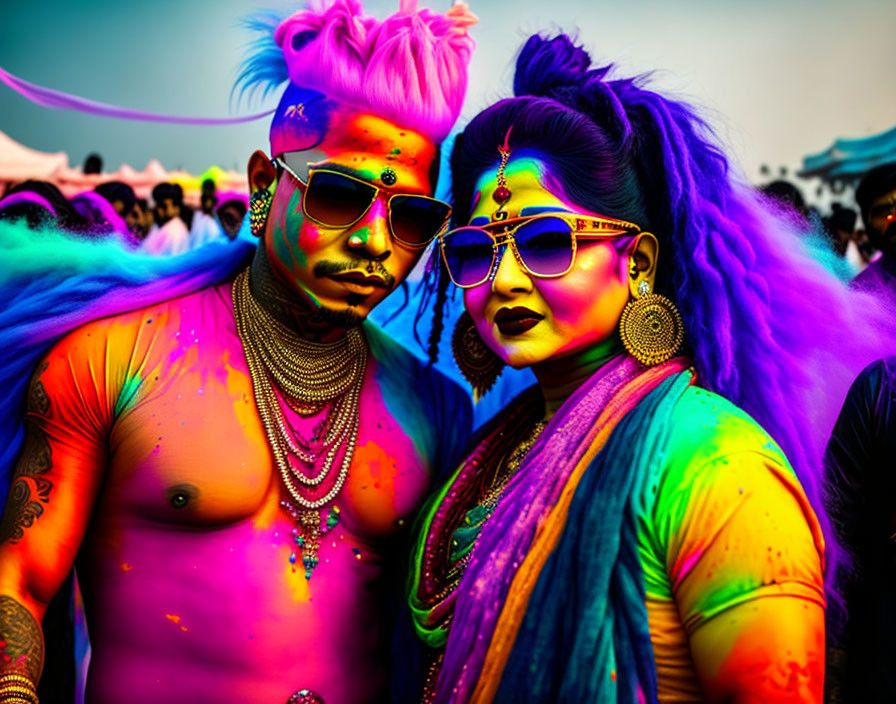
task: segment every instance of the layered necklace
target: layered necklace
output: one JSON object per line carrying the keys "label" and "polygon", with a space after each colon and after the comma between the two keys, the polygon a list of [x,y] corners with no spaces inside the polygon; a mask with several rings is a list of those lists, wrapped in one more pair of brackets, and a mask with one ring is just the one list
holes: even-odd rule
{"label": "layered necklace", "polygon": [[[294,522],[292,535],[308,580],[319,561],[320,538],[339,522],[339,509],[332,505],[323,521],[319,510],[332,502],[346,481],[357,441],[360,398],[367,358],[366,342],[359,328],[350,328],[344,338],[330,344],[305,340],[268,313],[250,293],[248,268],[236,277],[232,291],[236,328],[244,349],[256,403],[275,462],[289,497],[280,503]],[[308,439],[291,425],[281,405],[281,401],[302,418],[321,416]],[[294,564],[297,560],[295,549],[288,559]]]}

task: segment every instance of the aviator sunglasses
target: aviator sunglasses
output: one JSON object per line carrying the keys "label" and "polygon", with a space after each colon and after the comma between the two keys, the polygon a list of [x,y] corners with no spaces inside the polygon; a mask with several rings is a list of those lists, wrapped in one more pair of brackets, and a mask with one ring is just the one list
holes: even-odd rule
{"label": "aviator sunglasses", "polygon": [[588,216],[579,214],[551,213],[495,222],[482,226],[464,226],[439,235],[439,244],[447,271],[453,283],[461,288],[472,288],[485,282],[495,275],[501,251],[509,244],[518,263],[527,272],[535,277],[552,278],[563,276],[574,266],[578,238],[597,239],[640,234],[641,228],[634,223],[601,216]]}
{"label": "aviator sunglasses", "polygon": [[381,192],[387,193],[388,222],[393,239],[407,247],[414,248],[423,248],[446,227],[452,209],[448,204],[430,197],[414,194],[390,193],[368,182],[341,172],[326,169],[309,167],[307,181],[303,180],[278,156],[274,161],[305,187],[302,202],[303,213],[315,223],[326,227],[345,229],[359,222],[366,214]]}

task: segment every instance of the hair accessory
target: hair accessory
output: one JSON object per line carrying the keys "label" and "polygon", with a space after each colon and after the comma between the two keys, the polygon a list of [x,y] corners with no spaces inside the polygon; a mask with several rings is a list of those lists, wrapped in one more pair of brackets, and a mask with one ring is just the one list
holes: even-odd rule
{"label": "hair accessory", "polygon": [[263,233],[272,200],[272,195],[269,189],[265,188],[260,188],[251,194],[249,205],[250,229],[253,236],[257,237],[261,237]]}
{"label": "hair accessory", "polygon": [[397,180],[396,172],[392,169],[387,167],[382,172],[380,178],[383,184],[387,186],[391,186],[395,184]]}
{"label": "hair accessory", "polygon": [[501,159],[497,174],[497,182],[498,186],[492,194],[493,200],[501,206],[513,195],[506,185],[505,169],[510,156],[509,137],[513,126],[511,125],[506,134],[503,146],[499,146],[498,149],[501,155]]}
{"label": "hair accessory", "polygon": [[478,402],[492,387],[504,369],[504,362],[489,348],[485,344],[476,329],[472,316],[465,311],[459,318],[452,335],[452,349],[456,364],[464,377],[472,386],[474,394],[474,401]]}
{"label": "hair accessory", "polygon": [[647,366],[654,366],[671,358],[679,349],[683,341],[684,327],[680,313],[674,303],[664,296],[650,292],[650,284],[645,280],[638,283],[637,294],[624,308],[619,323],[619,333],[626,350],[641,363]]}

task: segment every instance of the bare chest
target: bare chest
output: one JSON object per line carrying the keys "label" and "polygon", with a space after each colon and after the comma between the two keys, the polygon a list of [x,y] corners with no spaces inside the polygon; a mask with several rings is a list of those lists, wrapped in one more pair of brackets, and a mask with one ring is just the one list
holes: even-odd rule
{"label": "bare chest", "polygon": [[[251,518],[278,508],[282,499],[288,498],[281,467],[276,463],[243,359],[238,348],[226,350],[215,359],[198,356],[194,362],[167,369],[162,365],[144,375],[140,387],[117,417],[110,434],[110,460],[106,486],[101,501],[107,510],[126,512],[154,522],[211,527]],[[422,502],[431,481],[430,460],[410,432],[391,414],[376,381],[375,361],[368,363],[357,412],[358,420],[345,482],[328,505],[339,506],[344,529],[365,540],[384,537],[401,527]],[[310,438],[322,418],[295,421],[297,431]],[[347,447],[334,447],[336,454],[330,472],[338,473]],[[312,473],[320,469],[294,462],[299,471]]]}

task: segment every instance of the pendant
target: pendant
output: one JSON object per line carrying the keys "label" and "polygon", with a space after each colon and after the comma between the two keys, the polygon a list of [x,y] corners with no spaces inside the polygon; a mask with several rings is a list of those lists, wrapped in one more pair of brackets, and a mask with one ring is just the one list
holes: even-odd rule
{"label": "pendant", "polygon": [[295,522],[291,535],[296,547],[288,558],[295,572],[298,551],[301,559],[301,564],[305,571],[305,579],[310,581],[313,571],[319,562],[320,539],[339,523],[340,517],[339,507],[332,506],[327,513],[326,521],[322,522],[319,510],[307,508],[298,509],[288,501],[282,500],[281,505]]}

